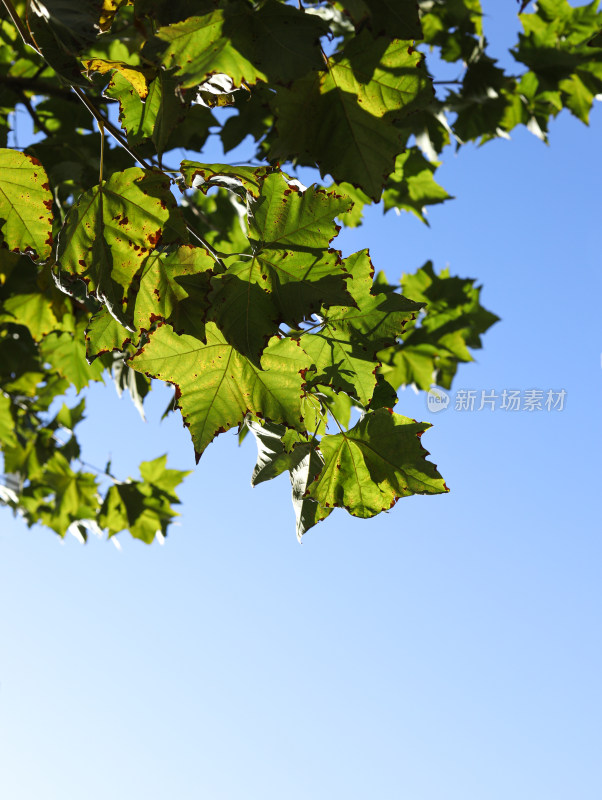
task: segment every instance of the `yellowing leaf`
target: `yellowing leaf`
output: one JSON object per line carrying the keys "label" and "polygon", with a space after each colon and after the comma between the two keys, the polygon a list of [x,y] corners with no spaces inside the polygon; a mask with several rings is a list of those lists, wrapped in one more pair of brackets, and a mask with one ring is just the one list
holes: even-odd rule
{"label": "yellowing leaf", "polygon": [[116,71],[134,88],[141,99],[145,99],[148,93],[148,86],[146,78],[141,70],[124,63],[115,61],[110,61],[98,58],[82,60],[88,75],[94,72],[98,72],[104,74]]}
{"label": "yellowing leaf", "polygon": [[110,29],[115,15],[121,6],[128,5],[133,5],[132,0],[102,0],[102,8],[99,20],[99,26],[101,31],[105,32]]}
{"label": "yellowing leaf", "polygon": [[52,208],[53,200],[46,173],[38,160],[22,152],[1,148],[0,153],[0,239],[10,250],[27,254],[37,260],[45,260],[50,256],[52,247]]}

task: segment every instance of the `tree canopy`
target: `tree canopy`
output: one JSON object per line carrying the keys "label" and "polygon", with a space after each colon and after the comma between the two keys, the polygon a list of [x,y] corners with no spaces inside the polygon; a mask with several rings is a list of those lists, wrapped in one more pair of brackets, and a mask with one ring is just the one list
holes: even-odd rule
{"label": "tree canopy", "polygon": [[[602,94],[602,17],[596,1],[575,8],[564,0],[540,0],[532,12],[517,4],[522,30],[512,50],[517,73],[504,71],[488,53],[480,0],[341,0],[290,2],[275,0],[29,0],[28,4],[1,0],[0,27],[0,442],[3,464],[0,503],[63,536],[69,531],[84,539],[90,530],[129,534],[147,543],[168,532],[184,471],[167,468],[165,455],[141,465],[136,479],[88,466],[75,431],[85,412],[85,388],[92,382],[112,379],[140,407],[156,379],[174,386],[174,402],[189,430],[197,461],[218,434],[236,428],[241,439],[252,432],[259,450],[253,485],[289,472],[298,537],[339,507],[366,519],[392,507],[402,496],[447,492],[445,482],[420,442],[429,425],[394,413],[399,388],[410,383],[427,392],[434,383],[446,389],[497,317],[482,306],[476,281],[436,270],[430,261],[393,284],[365,249],[345,258],[335,246],[340,226],[361,226],[363,209],[370,204],[412,213],[426,224],[425,207],[451,199],[434,177],[443,151],[470,142],[486,143],[523,125],[546,142],[550,120],[565,108],[586,124],[596,95]],[[30,114],[36,142],[21,150],[10,127],[17,108]],[[201,156],[210,136],[220,138],[225,162],[204,164]],[[228,161],[228,154],[250,139],[248,162]],[[314,168],[316,182],[306,188],[298,178],[301,168]],[[83,394],[73,406],[61,399],[70,387]],[[456,78],[437,75],[447,62]]]}

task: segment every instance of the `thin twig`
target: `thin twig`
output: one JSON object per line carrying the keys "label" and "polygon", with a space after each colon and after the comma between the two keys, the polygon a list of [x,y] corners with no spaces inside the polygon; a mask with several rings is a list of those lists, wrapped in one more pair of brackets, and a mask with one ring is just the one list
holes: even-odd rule
{"label": "thin twig", "polygon": [[11,0],[2,0],[3,3],[7,11],[19,33],[25,45],[30,47],[40,53],[39,49],[36,45],[13,5]]}

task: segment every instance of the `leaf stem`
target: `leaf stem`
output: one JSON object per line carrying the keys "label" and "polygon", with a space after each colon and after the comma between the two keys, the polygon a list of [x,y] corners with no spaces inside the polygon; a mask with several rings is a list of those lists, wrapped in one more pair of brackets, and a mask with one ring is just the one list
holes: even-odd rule
{"label": "leaf stem", "polygon": [[100,156],[99,177],[99,184],[102,188],[103,177],[104,161],[105,135],[104,128],[104,123],[99,122],[98,125],[101,138]]}

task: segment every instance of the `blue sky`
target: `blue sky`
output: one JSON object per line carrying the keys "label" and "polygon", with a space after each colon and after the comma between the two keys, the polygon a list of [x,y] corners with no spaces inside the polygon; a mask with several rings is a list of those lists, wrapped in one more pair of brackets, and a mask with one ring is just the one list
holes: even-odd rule
{"label": "blue sky", "polygon": [[[122,535],[123,550],[94,539],[86,548],[41,529],[30,530],[3,512],[0,536],[0,795],[13,800],[208,798],[212,800],[365,800],[534,800],[599,800],[602,790],[599,760],[602,738],[599,464],[602,336],[600,329],[600,198],[602,110],[596,106],[589,129],[564,113],[552,126],[550,148],[525,131],[516,131],[511,140],[447,152],[437,180],[457,199],[429,212],[430,230],[412,217],[370,212],[363,228],[342,232],[338,245],[348,253],[369,245],[374,262],[394,280],[428,260],[483,283],[483,303],[503,319],[486,336],[476,362],[461,368],[453,390],[566,390],[563,412],[454,411],[428,412],[424,396],[405,389],[397,411],[434,423],[422,439],[452,490],[447,496],[406,498],[374,521],[359,521],[339,511],[297,543],[286,477],[251,490],[254,444],[248,440],[239,451],[234,434],[220,436],[182,487],[182,519],[163,546],[147,547]],[[138,462],[168,451],[170,467],[193,468],[193,448],[176,415],[158,423],[169,393],[158,391],[148,406],[148,424],[109,385],[90,391],[88,417],[81,428],[86,460],[103,465],[110,451],[117,474],[136,474]],[[510,43],[517,23],[510,8],[489,22],[497,53]]]}

